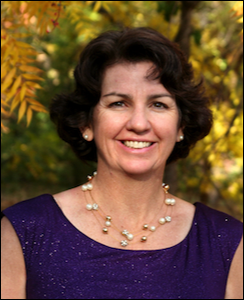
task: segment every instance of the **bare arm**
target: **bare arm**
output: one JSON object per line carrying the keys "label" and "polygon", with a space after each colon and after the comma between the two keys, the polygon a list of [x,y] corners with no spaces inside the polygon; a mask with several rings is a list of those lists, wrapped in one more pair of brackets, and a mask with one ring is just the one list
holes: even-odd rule
{"label": "bare arm", "polygon": [[243,237],[237,249],[235,254],[231,265],[227,282],[227,285],[225,299],[243,299]]}
{"label": "bare arm", "polygon": [[16,233],[9,220],[4,216],[1,222],[1,299],[26,299],[26,272],[24,259],[23,254],[19,240]]}

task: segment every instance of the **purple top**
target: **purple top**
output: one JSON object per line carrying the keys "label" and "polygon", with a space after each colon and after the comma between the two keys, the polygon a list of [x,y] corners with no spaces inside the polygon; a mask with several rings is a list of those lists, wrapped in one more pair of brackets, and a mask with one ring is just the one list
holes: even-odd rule
{"label": "purple top", "polygon": [[128,250],[109,247],[97,242],[85,235],[72,225],[62,212],[52,196],[48,194],[44,194],[35,198],[18,203],[2,211],[12,224],[18,235],[24,254],[27,272],[27,299],[223,299],[225,295],[226,282],[231,262],[241,239],[243,227],[241,222],[226,214],[210,208],[200,203],[195,203],[196,210],[191,228],[185,239],[178,244],[169,248],[157,250]]}

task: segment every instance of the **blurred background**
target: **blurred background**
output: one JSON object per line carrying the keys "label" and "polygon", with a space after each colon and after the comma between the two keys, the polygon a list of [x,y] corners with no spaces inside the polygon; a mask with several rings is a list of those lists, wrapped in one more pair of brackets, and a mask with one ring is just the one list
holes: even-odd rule
{"label": "blurred background", "polygon": [[164,181],[170,184],[172,193],[192,203],[199,201],[212,207],[228,213],[241,220],[243,216],[243,122],[243,34],[242,30],[243,20],[243,1],[1,1],[1,58],[2,72],[1,77],[2,139],[2,151],[1,155],[2,171],[1,207],[3,209],[17,202],[45,193],[53,194],[79,185],[86,181],[87,174],[91,174],[96,168],[95,163],[84,163],[78,160],[68,145],[58,138],[54,124],[49,120],[48,107],[54,94],[71,91],[74,87],[73,72],[81,51],[88,42],[106,30],[119,29],[124,26],[135,27],[147,26],[157,30],[170,39],[178,43],[194,67],[197,82],[204,75],[206,92],[210,99],[214,117],[214,125],[209,135],[193,148],[188,158],[172,164],[167,167]]}

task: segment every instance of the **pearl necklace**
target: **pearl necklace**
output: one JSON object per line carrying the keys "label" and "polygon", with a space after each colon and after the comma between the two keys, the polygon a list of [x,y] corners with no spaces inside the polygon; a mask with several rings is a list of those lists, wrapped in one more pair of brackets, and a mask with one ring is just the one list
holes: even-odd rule
{"label": "pearl necklace", "polygon": [[[157,228],[167,223],[171,222],[171,216],[167,215],[158,219],[158,226],[149,226],[148,222],[143,225],[141,230],[137,233],[133,234],[126,229],[122,231],[118,229],[112,221],[112,217],[105,214],[101,208],[94,200],[91,192],[93,188],[92,179],[98,173],[94,171],[93,176],[88,176],[88,183],[82,185],[81,188],[83,192],[89,191],[92,201],[93,199],[93,204],[87,202],[86,207],[87,210],[93,212],[96,218],[102,227],[102,233],[110,235],[114,239],[118,241],[122,247],[126,247],[136,236],[141,234],[146,231],[151,231],[147,235],[143,234],[140,240],[142,242],[146,242],[149,235],[156,231]],[[119,240],[113,236],[109,232],[109,227],[112,227],[124,237],[124,240]],[[165,198],[164,203],[168,206],[175,206],[176,200],[172,198]],[[165,194],[167,194],[170,186],[164,183],[162,185]],[[96,211],[106,223],[104,225],[100,222],[95,213]]]}

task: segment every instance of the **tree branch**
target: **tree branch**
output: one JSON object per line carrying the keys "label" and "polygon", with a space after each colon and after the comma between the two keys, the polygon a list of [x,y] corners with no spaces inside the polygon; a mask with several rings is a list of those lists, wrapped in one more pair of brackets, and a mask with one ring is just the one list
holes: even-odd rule
{"label": "tree branch", "polygon": [[179,29],[174,41],[179,44],[181,49],[185,54],[187,58],[189,58],[190,52],[190,36],[192,32],[192,28],[191,21],[192,13],[193,11],[201,1],[181,1],[182,5],[181,19]]}

